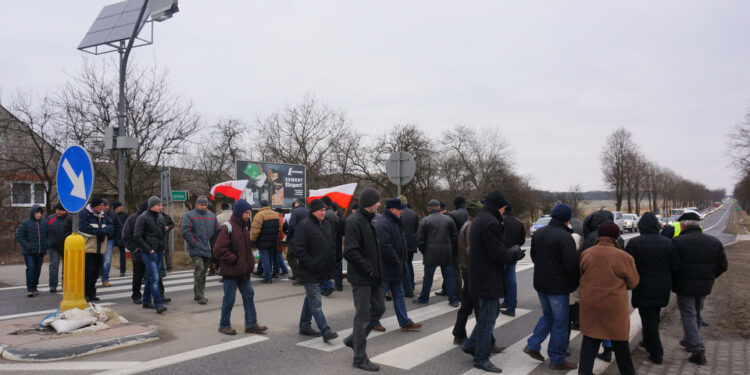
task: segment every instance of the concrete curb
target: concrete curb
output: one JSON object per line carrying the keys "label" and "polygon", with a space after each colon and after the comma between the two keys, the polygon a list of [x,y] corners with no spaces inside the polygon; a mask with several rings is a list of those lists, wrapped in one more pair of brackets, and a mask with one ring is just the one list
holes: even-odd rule
{"label": "concrete curb", "polygon": [[126,336],[111,338],[95,342],[79,344],[61,348],[51,348],[47,349],[31,348],[22,346],[16,347],[6,347],[2,348],[2,358],[7,360],[25,362],[33,362],[52,361],[69,359],[116,349],[127,347],[158,340],[160,338],[157,330],[149,330],[151,331]]}

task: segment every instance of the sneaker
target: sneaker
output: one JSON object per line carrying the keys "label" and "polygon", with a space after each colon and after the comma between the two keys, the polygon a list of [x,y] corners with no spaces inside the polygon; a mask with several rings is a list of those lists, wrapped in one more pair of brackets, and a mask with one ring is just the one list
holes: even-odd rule
{"label": "sneaker", "polygon": [[337,332],[330,330],[329,333],[323,336],[323,340],[325,343],[329,343],[332,340],[337,338],[338,336]]}
{"label": "sneaker", "polygon": [[573,370],[578,368],[577,364],[570,362],[566,361],[561,364],[557,365],[550,365],[549,368],[553,370]]}
{"label": "sneaker", "polygon": [[447,296],[447,294],[444,290],[440,290],[433,293],[437,296]]}
{"label": "sneaker", "polygon": [[386,330],[386,328],[380,324],[378,324],[371,329],[374,331],[381,332],[385,332]]}
{"label": "sneaker", "polygon": [[28,291],[26,295],[30,298],[34,296],[34,295],[33,291]]}
{"label": "sneaker", "polygon": [[422,328],[422,324],[413,322],[411,322],[406,325],[402,327],[401,326],[401,331],[408,332],[406,331],[410,331],[414,332],[417,331]]}
{"label": "sneaker", "polygon": [[133,303],[138,305],[142,304],[142,298],[140,297],[136,297],[138,298],[132,298]]}
{"label": "sneaker", "polygon": [[167,307],[165,306],[159,306],[156,310],[157,313],[160,314],[161,314],[167,310]]}
{"label": "sneaker", "polygon": [[204,297],[198,300],[197,301],[198,304],[202,305],[206,305],[207,303],[207,299]]}
{"label": "sneaker", "polygon": [[414,293],[412,292],[407,292],[409,293],[405,293],[404,296],[406,298],[412,298],[414,297]]}
{"label": "sneaker", "polygon": [[603,352],[599,354],[597,354],[597,358],[609,363],[612,359],[612,355],[613,349],[611,348],[604,348]]}
{"label": "sneaker", "polygon": [[103,281],[102,284],[103,287],[110,287],[113,285],[108,281]]}
{"label": "sneaker", "polygon": [[49,292],[54,294],[54,293],[58,292],[57,291],[56,287],[50,287],[50,288]]}
{"label": "sneaker", "polygon": [[[39,295],[39,291],[38,290],[34,290],[33,292],[34,296]],[[98,298],[95,300],[98,301]],[[94,298],[96,298],[95,296]]]}
{"label": "sneaker", "polygon": [[225,327],[220,329],[217,331],[226,335],[235,335],[238,333],[231,327]]}
{"label": "sneaker", "polygon": [[690,362],[700,365],[705,365],[707,364],[707,360],[705,356],[705,353],[701,352],[696,352],[691,355],[688,359]]}
{"label": "sneaker", "polygon": [[503,309],[507,308],[507,306],[505,302],[503,301],[500,306],[501,309]]}
{"label": "sneaker", "polygon": [[173,300],[171,298],[167,297],[162,297],[162,302],[165,303],[169,303]]}
{"label": "sneaker", "polygon": [[257,326],[250,327],[246,327],[245,329],[245,333],[263,334],[267,331],[267,327],[266,326],[256,325]]}
{"label": "sneaker", "polygon": [[524,348],[523,351],[525,353],[531,357],[532,358],[543,362],[546,360],[545,359],[541,354],[540,352],[536,351],[534,351],[528,348]]}

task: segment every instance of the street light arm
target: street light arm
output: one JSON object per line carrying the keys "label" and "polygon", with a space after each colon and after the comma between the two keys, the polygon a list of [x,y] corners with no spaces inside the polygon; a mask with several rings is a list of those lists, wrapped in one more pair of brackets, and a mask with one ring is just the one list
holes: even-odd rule
{"label": "street light arm", "polygon": [[123,70],[135,40],[139,32],[139,28],[141,25],[141,20],[142,20],[149,2],[148,0],[144,0],[143,4],[141,9],[137,20],[135,24],[134,29],[130,38],[123,57]]}

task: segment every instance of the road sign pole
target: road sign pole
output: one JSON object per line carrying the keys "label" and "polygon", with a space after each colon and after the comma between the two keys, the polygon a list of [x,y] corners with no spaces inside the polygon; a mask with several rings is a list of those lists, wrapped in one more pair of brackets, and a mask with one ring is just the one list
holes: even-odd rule
{"label": "road sign pole", "polygon": [[397,185],[397,196],[401,196],[401,190],[402,182],[401,184],[402,176],[402,172],[401,165],[402,159],[401,150],[397,153],[399,154],[398,161],[398,178],[399,182]]}

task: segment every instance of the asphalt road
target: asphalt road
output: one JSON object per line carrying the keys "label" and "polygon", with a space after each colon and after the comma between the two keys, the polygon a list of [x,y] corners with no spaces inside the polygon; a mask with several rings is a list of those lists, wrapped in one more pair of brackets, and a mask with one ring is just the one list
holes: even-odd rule
{"label": "asphalt road", "polygon": [[[167,293],[173,300],[164,316],[130,303],[129,278],[113,279],[113,288],[99,288],[99,296],[119,313],[132,321],[145,323],[159,328],[162,339],[156,342],[42,366],[10,364],[6,361],[0,362],[0,372],[46,374],[141,373],[158,374],[263,374],[296,373],[319,374],[348,374],[356,372],[351,368],[352,351],[342,345],[342,339],[351,327],[354,313],[350,287],[347,283],[343,292],[336,292],[323,300],[323,308],[329,325],[341,335],[331,344],[323,344],[322,340],[299,336],[297,326],[304,295],[303,289],[286,280],[263,285],[254,279],[255,301],[259,322],[269,327],[268,335],[250,335],[242,333],[242,304],[238,295],[233,316],[234,327],[240,332],[237,336],[226,336],[217,332],[222,294],[218,278],[209,278],[207,290],[208,305],[202,306],[192,301],[192,276],[190,272],[170,273],[165,281]],[[432,295],[429,306],[419,306],[407,301],[409,316],[425,325],[420,332],[402,332],[397,329],[392,304],[388,303],[382,322],[388,329],[387,333],[368,338],[368,354],[373,361],[381,364],[381,374],[456,374],[473,373],[471,357],[452,345],[451,331],[457,309],[447,305],[446,298]],[[509,347],[505,352],[492,358],[493,362],[504,370],[503,374],[547,374],[558,373],[520,352],[541,313],[536,293],[532,287],[533,267],[528,257],[518,264],[519,306],[514,319],[500,315],[495,331],[498,344]],[[24,287],[0,289],[0,320],[14,315],[55,309],[61,297],[43,292],[39,297],[25,298]],[[725,207],[703,220],[705,231],[720,238],[725,244],[734,240],[733,236],[721,233],[728,221],[731,207]],[[574,330],[570,348],[573,362],[577,362],[580,337]],[[435,281],[433,290],[439,289],[440,281]],[[627,240],[639,234],[625,234]],[[85,364],[88,370],[79,370]]]}

